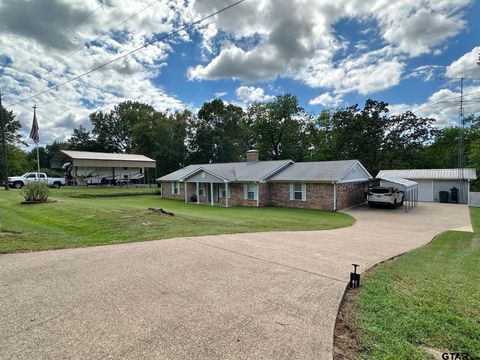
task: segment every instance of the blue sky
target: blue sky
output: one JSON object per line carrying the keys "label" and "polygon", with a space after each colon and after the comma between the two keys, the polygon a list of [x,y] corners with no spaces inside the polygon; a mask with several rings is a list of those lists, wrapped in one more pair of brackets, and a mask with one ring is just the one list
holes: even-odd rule
{"label": "blue sky", "polygon": [[[480,50],[479,2],[470,0],[413,0],[397,2],[382,0],[339,0],[334,3],[324,0],[249,0],[179,36],[157,43],[88,76],[28,101],[22,100],[114,58],[231,3],[226,0],[185,1],[180,7],[179,2],[170,0],[47,0],[40,2],[24,0],[0,0],[0,84],[6,106],[13,110],[24,125],[24,134],[28,133],[32,115],[31,108],[37,102],[42,143],[66,139],[74,127],[88,126],[88,113],[99,110],[109,110],[117,103],[127,99],[147,102],[159,109],[181,110],[187,108],[195,112],[204,102],[217,97],[245,107],[254,101],[270,101],[274,96],[287,92],[297,95],[302,106],[310,113],[317,114],[323,109],[347,106],[372,98],[389,102],[392,113],[422,109],[417,115],[435,117],[439,127],[455,124],[459,96],[458,81],[442,81],[441,77],[480,77],[480,67],[476,63]],[[465,81],[466,113],[478,113],[480,109],[480,81]]]}

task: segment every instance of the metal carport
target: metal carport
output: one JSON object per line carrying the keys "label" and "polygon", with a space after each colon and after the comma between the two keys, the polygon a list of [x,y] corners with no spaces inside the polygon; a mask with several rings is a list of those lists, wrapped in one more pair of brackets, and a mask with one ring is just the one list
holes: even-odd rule
{"label": "metal carport", "polygon": [[391,187],[396,187],[401,190],[405,193],[404,202],[405,213],[416,207],[418,203],[418,183],[407,179],[396,177],[391,177],[383,176],[381,177],[377,177],[376,179],[380,180],[380,186]]}

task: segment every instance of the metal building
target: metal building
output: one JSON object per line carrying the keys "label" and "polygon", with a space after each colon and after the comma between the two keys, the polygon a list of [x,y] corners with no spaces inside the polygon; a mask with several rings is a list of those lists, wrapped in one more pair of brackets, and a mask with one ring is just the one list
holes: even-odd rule
{"label": "metal building", "polygon": [[64,171],[66,178],[79,185],[91,185],[95,184],[102,185],[112,185],[136,183],[146,183],[148,176],[148,169],[156,169],[156,161],[142,155],[93,152],[80,151],[60,150],[50,161],[52,169],[61,169]]}
{"label": "metal building", "polygon": [[440,202],[442,193],[444,194],[448,192],[448,198],[444,198],[448,202],[452,202],[464,204],[468,204],[468,199],[470,191],[470,181],[477,179],[476,170],[471,168],[466,168],[462,169],[414,169],[392,170],[382,170],[378,173],[377,178],[395,177],[402,178],[414,181],[418,184],[418,201]]}

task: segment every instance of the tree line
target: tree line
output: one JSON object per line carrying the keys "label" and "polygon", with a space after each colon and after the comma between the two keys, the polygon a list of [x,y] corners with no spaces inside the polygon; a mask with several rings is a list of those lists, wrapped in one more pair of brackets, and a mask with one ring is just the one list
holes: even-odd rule
{"label": "tree line", "polygon": [[[49,160],[59,149],[142,154],[157,160],[157,175],[161,176],[189,164],[243,161],[246,151],[253,148],[257,148],[261,160],[291,159],[295,161],[313,161],[359,159],[374,177],[380,169],[422,168],[454,168],[458,166],[458,151],[460,131],[457,127],[435,128],[435,118],[420,117],[409,111],[396,115],[390,115],[387,103],[370,99],[361,107],[357,104],[342,108],[324,110],[316,116],[308,113],[301,107],[296,96],[289,94],[283,94],[268,102],[253,103],[246,109],[217,99],[204,103],[196,114],[189,111],[159,111],[150,105],[134,101],[126,101],[118,104],[109,112],[93,112],[89,117],[91,130],[81,126],[73,130],[70,137],[64,142],[56,141],[40,149],[40,165],[49,173]],[[35,169],[36,150],[25,151],[25,141],[19,136],[20,125],[12,112],[2,108],[7,126],[8,157],[10,161],[10,174],[18,174]],[[464,143],[466,165],[480,169],[480,117],[470,116],[465,120]]]}

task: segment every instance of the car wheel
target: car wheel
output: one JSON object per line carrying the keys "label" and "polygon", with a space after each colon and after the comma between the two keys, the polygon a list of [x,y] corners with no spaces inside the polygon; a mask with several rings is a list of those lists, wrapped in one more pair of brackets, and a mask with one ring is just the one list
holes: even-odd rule
{"label": "car wheel", "polygon": [[370,202],[368,202],[368,206],[372,208],[374,207],[374,204]]}
{"label": "car wheel", "polygon": [[16,182],[15,181],[14,186],[16,189],[21,189],[23,187],[23,183],[21,182]]}

